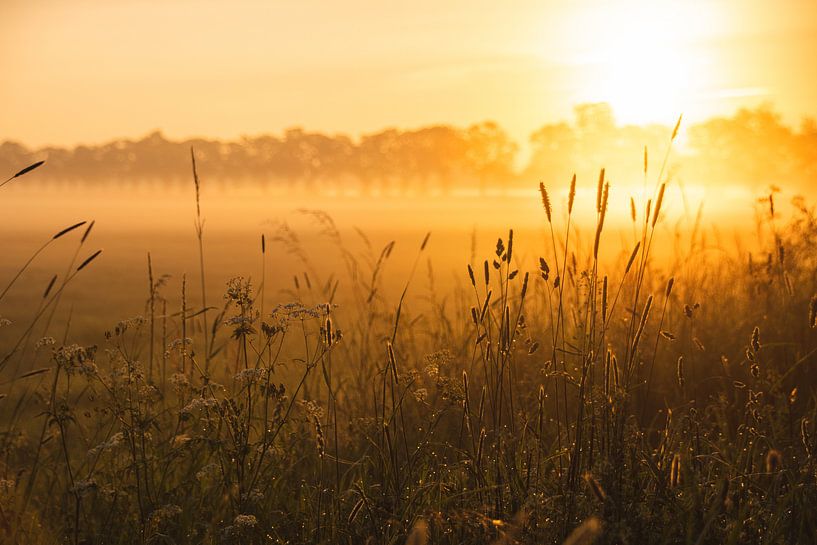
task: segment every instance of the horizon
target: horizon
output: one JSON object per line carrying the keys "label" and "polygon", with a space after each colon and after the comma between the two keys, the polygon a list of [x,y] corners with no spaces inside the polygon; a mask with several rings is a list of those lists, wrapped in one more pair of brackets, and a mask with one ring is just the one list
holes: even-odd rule
{"label": "horizon", "polygon": [[295,126],[311,131],[357,135],[389,127],[459,125],[493,119],[524,147],[538,120],[568,120],[575,104],[607,101],[613,108],[620,124],[672,124],[681,112],[689,124],[771,101],[787,123],[817,115],[817,106],[809,99],[817,93],[817,75],[801,70],[817,53],[817,4],[802,0],[781,9],[759,1],[675,2],[579,2],[566,7],[558,3],[517,2],[514,10],[490,5],[473,10],[469,4],[385,7],[369,2],[324,6],[319,2],[276,5],[250,0],[225,13],[223,1],[148,3],[127,0],[111,4],[97,1],[38,3],[13,0],[0,9],[0,60],[12,76],[0,89],[1,140],[17,141],[29,147],[86,145],[160,131],[172,139],[202,138],[237,139],[244,135],[276,133]]}

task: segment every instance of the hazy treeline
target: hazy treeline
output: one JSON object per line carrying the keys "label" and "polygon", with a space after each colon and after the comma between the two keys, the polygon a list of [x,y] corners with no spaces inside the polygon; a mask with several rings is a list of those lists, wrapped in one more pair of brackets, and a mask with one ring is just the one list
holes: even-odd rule
{"label": "hazy treeline", "polygon": [[[354,138],[341,134],[331,135],[292,128],[279,135],[261,135],[230,141],[202,139],[170,141],[158,131],[138,140],[117,140],[95,146],[31,149],[9,140],[0,145],[0,169],[9,173],[35,160],[47,159],[50,167],[39,174],[43,177],[63,181],[106,181],[187,180],[189,176],[189,147],[195,147],[198,162],[211,179],[238,181],[243,179],[273,184],[326,184],[364,189],[416,189],[464,187],[479,189],[491,186],[508,187],[521,182],[528,184],[531,177],[556,180],[567,179],[578,167],[580,175],[592,175],[602,165],[614,176],[640,178],[643,166],[643,148],[648,147],[650,164],[657,168],[664,156],[671,127],[659,125],[639,126],[617,124],[612,109],[604,103],[577,105],[572,122],[548,123],[530,135],[530,153],[525,164],[520,164],[520,147],[498,123],[485,122],[462,128],[442,124],[407,130],[392,128]],[[730,117],[713,118],[688,127],[686,142],[674,152],[675,162],[684,166],[677,174],[685,179],[735,181],[759,186],[783,183],[801,185],[813,180],[817,172],[817,121],[806,118],[797,129],[786,124],[770,106],[740,110]]]}

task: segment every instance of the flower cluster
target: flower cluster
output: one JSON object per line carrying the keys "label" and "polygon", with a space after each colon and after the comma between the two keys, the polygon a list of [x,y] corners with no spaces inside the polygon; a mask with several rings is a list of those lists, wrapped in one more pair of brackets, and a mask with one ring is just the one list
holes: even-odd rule
{"label": "flower cluster", "polygon": [[146,322],[143,316],[137,316],[130,319],[118,322],[113,331],[105,331],[105,338],[109,340],[113,337],[121,337],[128,329],[138,329]]}
{"label": "flower cluster", "polygon": [[214,408],[218,406],[218,400],[212,398],[195,397],[187,405],[182,408],[180,412],[183,417],[191,415],[198,410]]}
{"label": "flower cluster", "polygon": [[173,504],[168,504],[157,508],[150,514],[150,522],[157,527],[170,520],[182,513],[182,509],[180,506]]}
{"label": "flower cluster", "polygon": [[441,370],[450,365],[454,358],[452,353],[448,349],[444,349],[425,356],[425,366],[424,371],[429,377],[436,380],[439,377]]}
{"label": "flower cluster", "polygon": [[125,434],[122,432],[117,432],[111,436],[108,440],[101,443],[91,449],[88,454],[94,456],[99,453],[107,451],[111,451],[116,449],[123,445],[126,438]]}
{"label": "flower cluster", "polygon": [[307,307],[297,302],[282,304],[277,305],[272,311],[270,315],[271,319],[271,326],[285,331],[290,323],[294,321],[303,321],[313,319],[321,319],[326,317],[336,305],[328,304],[321,304],[311,307]]}
{"label": "flower cluster", "polygon": [[239,276],[230,279],[227,284],[227,289],[224,298],[238,305],[243,308],[249,308],[253,303],[251,282]]}
{"label": "flower cluster", "polygon": [[246,369],[239,372],[233,377],[236,382],[241,385],[252,385],[263,379],[263,378],[267,371],[261,367],[256,369]]}
{"label": "flower cluster", "polygon": [[47,346],[53,346],[57,343],[55,338],[48,336],[50,337],[44,337],[38,340],[35,346],[35,351],[38,351],[43,348]]}
{"label": "flower cluster", "polygon": [[60,347],[54,350],[53,355],[54,359],[59,367],[63,369],[69,376],[76,373],[87,376],[92,376],[96,374],[97,370],[95,363],[96,346],[82,347],[74,343],[73,345]]}

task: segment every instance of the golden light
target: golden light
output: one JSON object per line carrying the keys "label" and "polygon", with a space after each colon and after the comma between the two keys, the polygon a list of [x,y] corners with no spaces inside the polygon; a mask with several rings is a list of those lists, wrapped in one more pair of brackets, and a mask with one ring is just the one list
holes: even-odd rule
{"label": "golden light", "polygon": [[724,17],[712,3],[632,0],[597,4],[575,10],[569,28],[575,33],[569,38],[577,42],[577,52],[569,60],[578,70],[574,102],[608,102],[612,107],[619,122],[638,124],[656,122],[666,123],[679,113],[694,109],[696,103],[713,90],[717,68],[711,39]]}

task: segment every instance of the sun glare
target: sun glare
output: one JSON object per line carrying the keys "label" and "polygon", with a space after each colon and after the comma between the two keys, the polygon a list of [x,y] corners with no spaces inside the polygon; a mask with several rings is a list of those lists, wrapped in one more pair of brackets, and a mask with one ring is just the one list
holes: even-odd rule
{"label": "sun glare", "polygon": [[651,2],[640,0],[606,4],[576,11],[570,28],[581,30],[579,52],[569,61],[580,69],[574,102],[607,102],[612,106],[619,122],[635,124],[666,121],[681,112],[695,107],[695,103],[713,87],[714,56],[706,41],[720,18],[713,5],[696,2]]}

